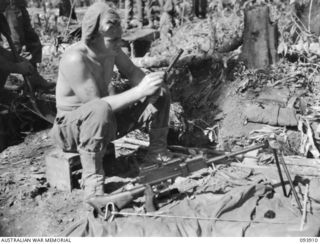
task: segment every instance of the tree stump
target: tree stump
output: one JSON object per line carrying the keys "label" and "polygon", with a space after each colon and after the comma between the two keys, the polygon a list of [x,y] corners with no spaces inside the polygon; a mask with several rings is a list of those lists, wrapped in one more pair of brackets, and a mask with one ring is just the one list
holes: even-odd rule
{"label": "tree stump", "polygon": [[74,6],[71,6],[71,2],[68,0],[60,0],[59,5],[59,16],[71,17],[71,19],[77,20],[77,16],[76,15]]}
{"label": "tree stump", "polygon": [[263,68],[267,67],[272,64],[276,63],[278,59],[277,53],[278,37],[278,31],[277,24],[271,23],[269,16],[269,8],[266,6],[254,6],[245,10],[244,25],[243,43],[242,52],[242,58],[245,62],[248,68]]}

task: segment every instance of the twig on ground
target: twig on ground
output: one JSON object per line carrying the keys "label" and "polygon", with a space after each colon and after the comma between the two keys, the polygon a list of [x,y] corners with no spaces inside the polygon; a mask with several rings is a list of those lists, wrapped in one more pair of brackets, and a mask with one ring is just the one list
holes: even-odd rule
{"label": "twig on ground", "polygon": [[306,184],[304,196],[303,208],[303,212],[300,225],[300,231],[303,231],[304,225],[306,222],[307,205],[308,199],[309,184]]}

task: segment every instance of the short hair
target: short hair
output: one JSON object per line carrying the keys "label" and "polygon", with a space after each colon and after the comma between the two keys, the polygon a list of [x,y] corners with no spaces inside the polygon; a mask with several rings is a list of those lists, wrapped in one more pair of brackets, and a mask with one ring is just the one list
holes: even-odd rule
{"label": "short hair", "polygon": [[113,3],[100,1],[95,3],[89,7],[84,16],[82,22],[82,39],[87,45],[99,35],[100,25],[101,18],[104,16],[108,16],[110,18],[110,22],[116,21],[120,21],[120,17],[115,8]]}

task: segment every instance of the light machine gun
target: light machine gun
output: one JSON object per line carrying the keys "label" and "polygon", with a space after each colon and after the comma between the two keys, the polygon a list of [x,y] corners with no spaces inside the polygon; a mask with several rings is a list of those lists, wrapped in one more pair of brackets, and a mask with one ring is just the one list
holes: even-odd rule
{"label": "light machine gun", "polygon": [[[110,203],[119,210],[125,207],[135,199],[141,196],[145,195],[146,199],[145,204],[145,208],[148,213],[156,210],[154,203],[154,193],[151,187],[176,178],[180,176],[184,177],[195,171],[212,166],[212,164],[224,164],[226,160],[244,153],[267,147],[268,143],[266,142],[237,151],[214,157],[209,159],[201,155],[185,158],[181,158],[173,159],[167,162],[157,165],[153,165],[143,168],[136,180],[140,185],[132,189],[117,193],[115,193],[105,196],[100,196],[87,200],[87,203],[94,207],[101,215],[102,213],[102,209],[107,207]],[[105,209],[106,213],[107,209]]]}

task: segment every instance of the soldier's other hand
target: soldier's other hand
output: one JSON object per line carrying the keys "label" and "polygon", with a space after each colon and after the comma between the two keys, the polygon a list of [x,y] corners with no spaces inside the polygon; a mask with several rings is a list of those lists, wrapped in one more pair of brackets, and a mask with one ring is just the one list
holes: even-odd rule
{"label": "soldier's other hand", "polygon": [[35,70],[33,65],[29,62],[27,61],[24,61],[17,63],[17,67],[18,73],[22,74],[23,75],[28,75],[32,74]]}
{"label": "soldier's other hand", "polygon": [[154,72],[149,74],[145,76],[141,82],[139,83],[138,87],[140,90],[141,94],[143,97],[152,95],[153,94],[160,88],[164,80],[164,78],[165,72],[160,71],[158,72]]}

